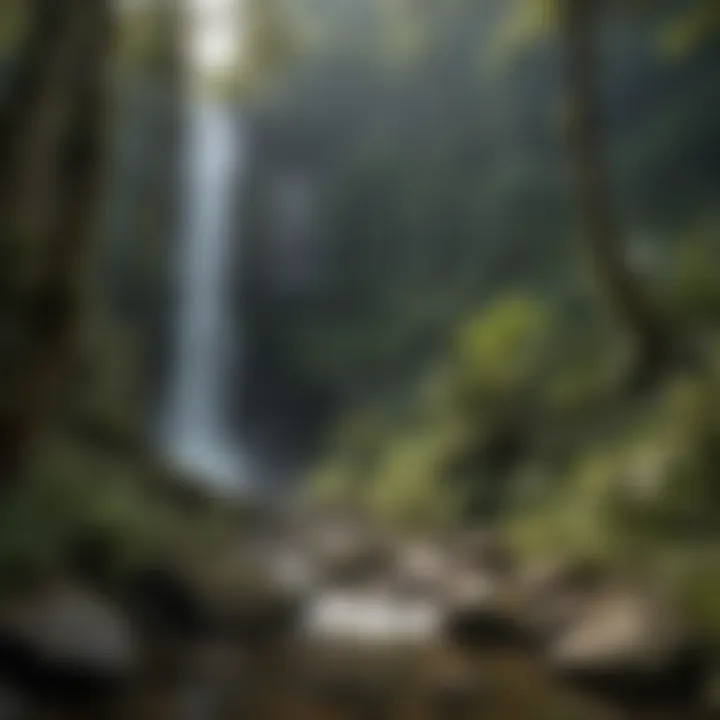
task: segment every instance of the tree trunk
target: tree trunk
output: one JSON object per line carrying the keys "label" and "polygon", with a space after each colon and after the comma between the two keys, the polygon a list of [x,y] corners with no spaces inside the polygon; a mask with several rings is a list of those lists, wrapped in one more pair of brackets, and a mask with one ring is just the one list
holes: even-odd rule
{"label": "tree trunk", "polygon": [[70,100],[67,91],[67,79],[72,70],[74,49],[78,42],[79,26],[77,14],[67,11],[65,4],[47,0],[30,0],[32,24],[29,36],[6,99],[0,125],[0,220],[4,243],[23,243],[27,255],[29,241],[40,244],[52,221],[58,184],[54,171],[60,144],[60,137],[67,122]]}
{"label": "tree trunk", "polygon": [[634,349],[637,371],[653,375],[666,358],[669,344],[668,330],[650,306],[639,285],[638,280],[627,264],[618,220],[613,206],[610,173],[603,156],[600,103],[598,31],[598,0],[562,0],[563,33],[566,46],[567,80],[571,114],[569,129],[569,144],[574,170],[577,197],[586,235],[591,247],[597,278],[617,316],[628,332]]}
{"label": "tree trunk", "polygon": [[[26,108],[38,120],[24,131],[20,121],[12,123],[24,146],[30,146],[36,141],[32,134],[47,126],[43,114],[53,111],[51,97],[61,93],[67,106],[60,123],[56,117],[53,137],[43,137],[43,153],[14,154],[15,165],[4,190],[10,198],[19,189],[12,180],[37,171],[53,183],[54,207],[38,230],[42,229],[37,275],[27,305],[19,310],[25,343],[16,361],[13,396],[0,417],[0,485],[13,485],[22,472],[34,440],[54,406],[72,358],[78,314],[82,272],[91,239],[102,185],[105,129],[105,100],[108,89],[108,63],[113,0],[36,0],[38,28],[44,29],[44,41],[57,49],[55,53],[37,51],[32,107]],[[61,68],[42,67],[62,56]],[[32,186],[28,186],[28,207],[32,201]],[[56,11],[59,5],[63,9],[62,22]]]}

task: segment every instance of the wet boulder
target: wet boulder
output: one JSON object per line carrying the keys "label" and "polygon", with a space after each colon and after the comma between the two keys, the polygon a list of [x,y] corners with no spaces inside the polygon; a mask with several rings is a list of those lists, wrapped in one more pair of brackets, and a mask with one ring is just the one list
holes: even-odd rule
{"label": "wet boulder", "polygon": [[489,643],[510,644],[521,643],[524,639],[523,630],[518,620],[514,589],[511,584],[492,575],[472,570],[460,570],[455,573],[446,586],[443,600],[444,622],[446,635],[453,641],[463,644],[485,644]]}
{"label": "wet boulder", "polygon": [[108,701],[113,703],[122,696],[135,669],[137,660],[136,645],[131,624],[124,614],[107,599],[87,589],[67,584],[60,583],[8,600],[0,610],[0,675],[9,686],[19,689],[34,698],[44,698],[57,703],[90,703]]}
{"label": "wet boulder", "polygon": [[28,716],[28,704],[17,691],[11,688],[0,685],[0,717],[4,720],[18,720]]}
{"label": "wet boulder", "polygon": [[255,588],[239,595],[226,615],[228,629],[231,635],[239,641],[247,645],[272,644],[283,641],[291,637],[297,629],[302,605],[302,598],[283,590],[270,588]]}
{"label": "wet boulder", "polygon": [[313,545],[313,553],[319,572],[320,581],[325,584],[337,587],[355,587],[371,584],[387,577],[393,573],[396,563],[395,551],[391,542],[385,538],[369,530],[339,526],[328,528],[317,536]]}
{"label": "wet boulder", "polygon": [[271,537],[256,537],[243,541],[241,547],[231,554],[224,566],[220,570],[220,574],[224,576],[223,583],[231,585],[245,584],[254,585],[259,582],[264,585],[282,589],[287,593],[306,594],[314,590],[321,583],[321,570],[318,559],[309,546],[307,539],[300,533],[280,532]]}
{"label": "wet boulder", "polygon": [[586,689],[625,703],[646,702],[691,703],[704,685],[704,662],[698,643],[685,626],[680,616],[667,599],[658,593],[635,587],[609,588],[592,599],[549,648],[548,656],[552,667],[568,680]]}
{"label": "wet boulder", "polygon": [[307,590],[284,581],[267,563],[267,558],[250,553],[236,558],[229,566],[218,572],[210,585],[214,603],[219,610],[223,632],[243,644],[255,646],[261,644],[272,644],[289,638],[297,628]]}
{"label": "wet boulder", "polygon": [[605,567],[592,559],[577,557],[565,557],[530,564],[520,575],[517,582],[518,610],[522,623],[532,637],[541,645],[551,642],[574,620],[578,617],[587,603],[612,581]]}
{"label": "wet boulder", "polygon": [[515,613],[515,587],[517,564],[513,554],[498,535],[490,530],[463,531],[450,545],[452,561],[444,583],[443,598],[447,616],[447,632],[452,639],[463,642],[516,642],[520,640],[519,632],[520,628]]}
{"label": "wet boulder", "polygon": [[439,546],[431,542],[407,542],[400,545],[397,554],[396,566],[393,581],[399,592],[407,596],[428,597],[436,597],[442,593],[442,589],[448,578],[450,559],[448,553]]}
{"label": "wet boulder", "polygon": [[442,619],[442,609],[433,601],[422,599],[410,599],[394,593],[391,589],[374,588],[366,591],[337,589],[320,592],[308,603],[303,619],[302,630],[304,636],[320,641],[335,643],[348,643],[362,646],[402,648],[414,647],[418,649],[432,644],[439,639]]}
{"label": "wet boulder", "polygon": [[517,563],[514,554],[499,534],[492,530],[479,529],[463,531],[451,544],[453,557],[456,563],[483,573],[497,577],[509,577],[517,570]]}

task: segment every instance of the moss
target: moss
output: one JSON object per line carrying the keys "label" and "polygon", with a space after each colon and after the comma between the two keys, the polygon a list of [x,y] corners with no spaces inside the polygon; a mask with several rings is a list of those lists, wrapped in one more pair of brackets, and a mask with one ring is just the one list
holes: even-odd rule
{"label": "moss", "polygon": [[[710,344],[705,368],[681,371],[650,393],[640,396],[626,395],[614,380],[618,346],[612,335],[594,344],[594,355],[575,347],[572,327],[562,325],[545,304],[511,296],[490,305],[458,329],[439,374],[425,378],[404,414],[389,404],[378,403],[369,422],[348,423],[347,442],[326,466],[326,483],[340,496],[346,493],[395,524],[421,526],[458,523],[469,515],[501,522],[511,543],[528,556],[578,553],[616,564],[653,567],[660,571],[668,555],[698,545],[714,547],[720,539],[720,449],[720,366]],[[694,614],[714,624],[720,597],[709,579],[688,585]],[[519,439],[512,459],[502,465],[489,463],[493,439],[510,426]],[[372,461],[362,464],[357,460],[364,452]]]}
{"label": "moss", "polygon": [[461,326],[453,352],[455,360],[456,390],[459,398],[486,408],[492,403],[501,403],[523,393],[536,378],[542,362],[550,319],[549,311],[543,304],[523,297],[509,296],[498,301],[484,311]]}
{"label": "moss", "polygon": [[718,662],[720,662],[720,557],[715,553],[703,558],[684,557],[679,565],[679,571],[674,580],[676,592],[683,607],[691,621],[699,632],[700,636],[711,645]]}
{"label": "moss", "polygon": [[[76,562],[91,562],[103,575],[103,581],[119,582],[128,570],[150,558],[169,555],[183,561],[197,561],[198,556],[212,557],[215,549],[227,539],[226,524],[221,515],[210,510],[191,515],[164,494],[154,489],[150,481],[152,469],[140,461],[106,454],[72,437],[57,434],[46,438],[38,453],[26,483],[0,510],[0,591],[10,589],[29,578],[36,578],[58,571],[73,570]],[[105,567],[98,568],[98,552]],[[89,558],[87,550],[91,547],[93,558]]]}

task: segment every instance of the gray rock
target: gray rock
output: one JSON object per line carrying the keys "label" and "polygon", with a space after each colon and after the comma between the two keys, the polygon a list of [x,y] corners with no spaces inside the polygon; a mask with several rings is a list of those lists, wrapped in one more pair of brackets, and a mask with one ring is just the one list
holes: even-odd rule
{"label": "gray rock", "polygon": [[516,570],[517,564],[513,553],[501,538],[491,530],[470,530],[462,533],[452,544],[452,554],[455,561],[462,565],[493,576],[509,577]]}
{"label": "gray rock", "polygon": [[27,716],[28,709],[27,704],[13,689],[6,687],[0,686],[0,720],[24,720]]}
{"label": "gray rock", "polygon": [[475,571],[457,571],[446,588],[443,602],[446,633],[452,640],[463,643],[481,644],[488,643],[516,643],[522,640],[521,626],[518,621],[512,584],[493,575]]}
{"label": "gray rock", "polygon": [[388,577],[395,568],[396,560],[392,544],[373,532],[356,528],[338,526],[334,528],[329,528],[317,538],[314,549],[314,553],[321,581],[329,585],[339,587],[356,587],[373,583]]}
{"label": "gray rock", "polygon": [[35,596],[18,599],[0,611],[0,631],[33,650],[40,657],[57,664],[70,663],[81,664],[124,674],[131,670],[134,658],[133,631],[127,618],[107,600],[89,590],[62,583]]}
{"label": "gray rock", "polygon": [[603,567],[591,560],[580,558],[563,558],[529,566],[519,578],[517,585],[519,611],[522,622],[532,636],[542,644],[550,643],[581,614],[586,603],[612,581]]}
{"label": "gray rock", "polygon": [[40,692],[57,699],[83,702],[117,695],[123,691],[135,668],[136,647],[130,622],[111,602],[87,589],[67,584],[57,584],[7,602],[0,610],[0,671],[8,683],[32,696]]}
{"label": "gray rock", "polygon": [[583,609],[550,646],[547,654],[551,665],[569,680],[604,694],[618,696],[629,701],[649,699],[690,700],[700,689],[703,683],[702,659],[694,639],[685,627],[680,615],[663,595],[642,588],[620,587],[605,590],[586,603]]}
{"label": "gray rock", "polygon": [[205,587],[219,618],[219,625],[239,641],[254,645],[261,643],[283,641],[293,633],[299,620],[305,597],[306,591],[302,586],[286,581],[275,564],[276,557],[274,553],[261,554],[252,552],[234,554],[231,558],[219,561],[213,569],[212,577],[205,578]]}
{"label": "gray rock", "polygon": [[685,638],[677,618],[656,598],[635,590],[625,589],[605,592],[587,603],[577,619],[564,631],[550,649],[551,661],[560,668],[596,670],[622,666],[653,670],[667,663],[682,644]]}
{"label": "gray rock", "polygon": [[393,578],[394,585],[400,593],[414,597],[439,597],[441,593],[451,574],[451,564],[449,554],[440,547],[430,542],[409,542],[402,545],[398,548],[395,574]]}
{"label": "gray rock", "polygon": [[318,593],[307,605],[302,624],[304,636],[326,642],[354,643],[359,646],[391,649],[414,648],[418,649],[435,643],[439,638],[443,611],[434,601],[423,599],[410,599],[386,590],[347,590],[341,589]]}

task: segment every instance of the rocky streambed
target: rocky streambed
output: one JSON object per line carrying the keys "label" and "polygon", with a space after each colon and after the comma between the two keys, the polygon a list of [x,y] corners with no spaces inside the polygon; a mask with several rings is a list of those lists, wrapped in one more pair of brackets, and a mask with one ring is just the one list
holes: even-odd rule
{"label": "rocky streambed", "polygon": [[475,532],[442,539],[386,537],[377,531],[346,521],[320,522],[244,540],[227,558],[217,558],[205,577],[191,576],[169,566],[148,568],[136,578],[132,592],[112,599],[76,579],[63,578],[5,603],[0,610],[0,718],[129,718],[203,720],[246,718],[289,720],[428,720],[439,719],[540,720],[689,719],[711,717],[707,701],[707,665],[701,638],[695,637],[664,592],[631,574],[619,577],[586,560],[567,557],[540,566],[519,564],[493,535]]}

